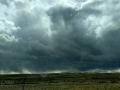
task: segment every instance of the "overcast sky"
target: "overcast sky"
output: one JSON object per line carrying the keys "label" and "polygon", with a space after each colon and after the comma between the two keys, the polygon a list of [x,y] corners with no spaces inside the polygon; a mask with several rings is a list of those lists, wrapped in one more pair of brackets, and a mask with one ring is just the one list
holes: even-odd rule
{"label": "overcast sky", "polygon": [[73,72],[78,71],[99,71],[97,72],[104,71],[114,71],[119,70],[120,66],[120,0],[0,0],[0,73],[8,73],[12,72],[25,73],[48,72],[56,72],[69,71]]}

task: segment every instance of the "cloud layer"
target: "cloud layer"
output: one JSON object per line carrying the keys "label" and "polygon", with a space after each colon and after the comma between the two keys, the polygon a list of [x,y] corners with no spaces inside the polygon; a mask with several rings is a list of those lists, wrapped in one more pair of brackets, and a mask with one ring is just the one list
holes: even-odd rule
{"label": "cloud layer", "polygon": [[78,70],[76,71],[102,70],[112,70],[120,68],[119,61],[120,63],[120,42],[119,44],[120,36],[120,24],[119,26],[120,21],[119,17],[120,15],[119,11],[120,7],[120,1],[116,0],[58,0],[27,0],[23,1],[19,0],[0,0],[0,46],[0,70],[5,71],[19,72],[22,73],[26,70],[33,72],[42,71],[73,71]]}

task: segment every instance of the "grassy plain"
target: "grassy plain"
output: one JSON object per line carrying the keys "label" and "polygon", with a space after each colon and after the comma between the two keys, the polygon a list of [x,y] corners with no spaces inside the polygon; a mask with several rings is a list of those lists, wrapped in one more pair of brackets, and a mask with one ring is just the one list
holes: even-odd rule
{"label": "grassy plain", "polygon": [[[25,74],[7,75],[0,75],[0,82],[1,80],[0,90],[23,90],[23,86],[25,82],[25,86],[24,90],[120,90],[120,74],[118,73],[58,73],[56,74]],[[11,85],[10,81],[13,81]],[[7,83],[8,82],[10,83]]]}

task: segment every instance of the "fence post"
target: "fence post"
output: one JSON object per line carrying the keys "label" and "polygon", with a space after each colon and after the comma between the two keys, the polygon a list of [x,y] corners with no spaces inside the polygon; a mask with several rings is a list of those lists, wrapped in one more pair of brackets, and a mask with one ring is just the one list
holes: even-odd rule
{"label": "fence post", "polygon": [[26,75],[24,81],[23,86],[23,90],[24,90],[24,89],[26,82]]}

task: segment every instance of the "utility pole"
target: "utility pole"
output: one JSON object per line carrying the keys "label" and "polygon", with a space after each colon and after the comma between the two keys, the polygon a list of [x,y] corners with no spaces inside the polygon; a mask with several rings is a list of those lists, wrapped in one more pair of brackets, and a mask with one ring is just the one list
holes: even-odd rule
{"label": "utility pole", "polygon": [[24,90],[24,89],[26,82],[26,75],[23,83],[23,90]]}

